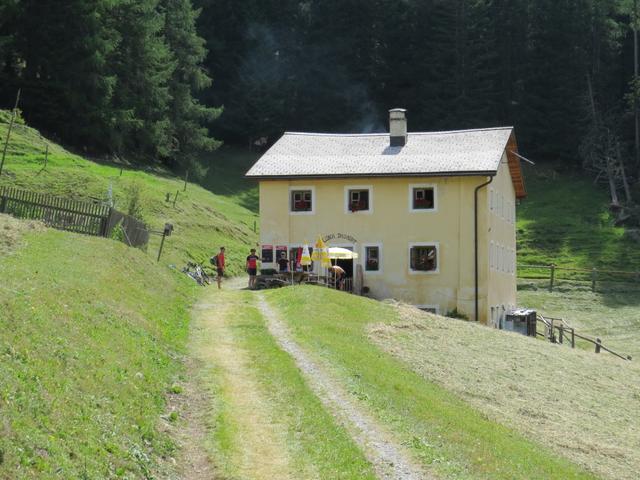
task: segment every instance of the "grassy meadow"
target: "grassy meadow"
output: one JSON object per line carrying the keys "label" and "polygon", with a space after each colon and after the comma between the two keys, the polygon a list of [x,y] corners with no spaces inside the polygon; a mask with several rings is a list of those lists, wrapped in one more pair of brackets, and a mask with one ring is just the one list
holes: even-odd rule
{"label": "grassy meadow", "polygon": [[[91,161],[70,152],[41,136],[39,132],[19,123],[14,128],[3,173],[0,177],[0,187],[7,186],[83,200],[106,201],[111,197],[115,207],[125,213],[132,210],[154,230],[161,230],[166,222],[174,224],[174,234],[165,242],[162,263],[182,267],[189,259],[208,264],[208,258],[223,245],[227,247],[229,273],[236,274],[244,271],[244,262],[248,249],[256,243],[258,226],[256,186],[244,180],[242,175],[254,158],[253,154],[225,147],[203,160],[202,165],[212,165],[201,172],[191,173],[191,177],[197,176],[208,189],[190,182],[184,192],[184,181],[159,168],[138,170],[134,166],[120,165]],[[8,112],[0,111],[0,138],[6,138]],[[148,250],[149,255],[156,257],[160,240],[159,235],[152,235]],[[44,168],[46,145],[49,145],[48,162]],[[177,201],[172,205],[177,192]]]}
{"label": "grassy meadow", "polygon": [[188,330],[188,307],[194,298],[195,288],[185,276],[154,263],[142,252],[114,241],[47,229],[37,223],[20,221],[1,215],[0,220],[0,306],[0,468],[0,479],[88,478],[171,478],[171,459],[176,453],[176,446],[171,437],[162,431],[161,424],[169,421],[165,409],[166,396],[180,390],[174,383],[181,373]]}
{"label": "grassy meadow", "polygon": [[[627,236],[623,227],[615,227],[609,207],[609,197],[605,188],[594,185],[593,179],[583,174],[562,172],[558,173],[552,166],[523,166],[528,195],[517,209],[518,264],[555,264],[559,266],[587,269],[594,267],[605,270],[640,271],[640,245]],[[533,274],[537,272],[520,269],[521,274]]]}
{"label": "grassy meadow", "polygon": [[[544,479],[595,478],[587,469],[578,466],[562,456],[543,445],[542,439],[526,435],[472,407],[458,395],[437,383],[436,379],[424,376],[411,365],[380,348],[369,337],[369,328],[380,325],[396,325],[401,317],[392,306],[326,289],[310,287],[296,287],[267,293],[267,297],[285,319],[297,341],[345,384],[351,393],[384,424],[388,426],[421,462],[433,470],[439,478]],[[473,329],[458,344],[458,350],[450,354],[463,355],[468,344],[475,341]],[[425,338],[423,358],[431,356],[430,349],[440,347],[437,337]],[[501,338],[503,333],[485,328],[495,338]],[[479,327],[452,320],[448,321],[475,329]],[[469,362],[481,364],[481,360],[465,357]]]}

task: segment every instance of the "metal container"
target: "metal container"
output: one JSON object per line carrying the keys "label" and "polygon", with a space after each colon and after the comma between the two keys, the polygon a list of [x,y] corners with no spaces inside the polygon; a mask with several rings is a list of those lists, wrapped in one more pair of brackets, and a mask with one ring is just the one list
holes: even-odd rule
{"label": "metal container", "polygon": [[536,337],[536,319],[537,315],[535,310],[527,309],[517,309],[507,312],[505,316],[502,327],[505,330],[516,332],[528,336]]}

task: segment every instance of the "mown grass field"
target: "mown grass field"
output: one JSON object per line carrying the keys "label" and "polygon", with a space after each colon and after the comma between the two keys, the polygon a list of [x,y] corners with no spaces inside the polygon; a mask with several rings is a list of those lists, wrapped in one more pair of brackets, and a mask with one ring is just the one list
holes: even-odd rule
{"label": "mown grass field", "polygon": [[[594,185],[592,179],[578,174],[558,173],[548,166],[525,167],[528,195],[518,208],[518,261],[519,265],[556,263],[559,267],[635,272],[640,271],[640,245],[625,234],[625,228],[615,226],[609,208],[609,199],[606,189]],[[549,270],[519,269],[518,304],[536,309],[546,315],[564,318],[581,333],[594,337],[601,337],[605,345],[640,359],[640,278],[632,275],[599,275],[595,293],[591,291],[591,273],[556,270],[554,292],[548,292]],[[578,343],[583,348],[593,349],[593,345]]]}
{"label": "mown grass field", "polygon": [[[189,259],[208,264],[208,258],[223,245],[227,247],[229,274],[236,274],[244,271],[244,260],[250,247],[256,244],[258,227],[256,185],[245,182],[242,176],[253,158],[253,154],[226,148],[202,160],[211,166],[208,171],[198,173],[209,190],[190,182],[184,192],[184,181],[161,169],[138,170],[126,166],[121,170],[119,166],[91,161],[69,152],[44,138],[35,130],[20,124],[14,127],[3,173],[0,177],[0,187],[7,186],[83,200],[108,201],[110,194],[116,208],[126,213],[132,199],[138,197],[142,219],[154,230],[161,230],[166,222],[174,224],[174,233],[165,243],[162,263],[182,267]],[[0,110],[0,138],[6,138],[8,113]],[[160,237],[154,234],[147,249],[150,256],[157,255]],[[49,147],[48,163],[44,169],[45,150],[47,143]],[[173,201],[177,192],[178,197],[174,208]],[[168,193],[171,200],[165,201]]]}
{"label": "mown grass field", "polygon": [[118,242],[52,230],[0,215],[0,379],[0,479],[97,478],[171,478],[171,459],[176,453],[175,442],[159,427],[169,420],[165,407],[166,396],[180,389],[173,384],[182,372],[182,363],[188,331],[188,307],[195,295],[195,288],[186,277],[154,263],[144,253]]}
{"label": "mown grass field", "polygon": [[[442,478],[501,478],[544,479],[593,478],[591,473],[571,462],[572,455],[553,451],[544,445],[543,439],[525,435],[471,407],[455,393],[448,390],[434,378],[430,378],[415,370],[413,365],[377,347],[369,337],[369,328],[378,325],[396,325],[400,320],[399,312],[391,306],[325,289],[310,287],[295,288],[268,292],[267,297],[287,321],[297,341],[325,365],[348,387],[352,394],[382,422],[390,427],[415,456]],[[482,366],[483,357],[474,358],[465,353],[469,344],[475,342],[475,326],[452,320],[447,320],[473,329],[457,343],[457,350],[451,354],[465,355],[467,368],[474,365]],[[423,358],[431,358],[430,350],[440,348],[437,336],[431,334],[425,340]],[[505,334],[486,328],[488,333],[498,338]],[[471,381],[465,388],[476,390]],[[484,342],[479,348],[487,348]]]}

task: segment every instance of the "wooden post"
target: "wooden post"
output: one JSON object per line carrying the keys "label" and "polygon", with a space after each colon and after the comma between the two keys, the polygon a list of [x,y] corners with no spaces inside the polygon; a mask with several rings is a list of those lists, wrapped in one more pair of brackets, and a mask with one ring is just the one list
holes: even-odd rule
{"label": "wooden post", "polygon": [[595,292],[596,290],[597,273],[597,269],[594,267],[593,267],[591,276],[592,284],[592,292]]}
{"label": "wooden post", "polygon": [[160,260],[166,235],[166,230],[164,230],[162,236],[161,242],[158,253],[157,262],[161,261]]}
{"label": "wooden post", "polygon": [[555,340],[554,319],[551,319],[550,332],[550,339],[549,339],[551,343],[556,343]]}
{"label": "wooden post", "polygon": [[575,348],[575,329],[573,328],[571,328],[571,347],[574,348]]}
{"label": "wooden post", "polygon": [[176,202],[179,194],[179,190],[178,192],[177,190],[173,201],[173,207],[177,206],[176,205]]}
{"label": "wooden post", "polygon": [[553,292],[554,280],[555,275],[555,271],[556,265],[552,263],[550,266],[550,277],[549,292]]}
{"label": "wooden post", "polygon": [[598,354],[600,353],[601,347],[602,342],[600,338],[596,338],[595,353]]}
{"label": "wooden post", "polygon": [[15,120],[17,110],[19,102],[21,90],[19,88],[17,95],[8,130],[2,155],[0,162],[0,174],[1,176],[4,164],[9,141],[11,133]]}
{"label": "wooden post", "polygon": [[559,327],[559,343],[562,344],[563,344],[564,326],[561,324]]}
{"label": "wooden post", "polygon": [[189,170],[187,169],[185,173],[185,175],[184,186],[183,191],[186,191],[187,187],[188,178],[189,174]]}
{"label": "wooden post", "polygon": [[257,223],[254,219],[253,230],[253,232],[256,233],[257,231]]}
{"label": "wooden post", "polygon": [[45,155],[44,168],[46,169],[48,161],[49,144],[48,143],[46,144]]}

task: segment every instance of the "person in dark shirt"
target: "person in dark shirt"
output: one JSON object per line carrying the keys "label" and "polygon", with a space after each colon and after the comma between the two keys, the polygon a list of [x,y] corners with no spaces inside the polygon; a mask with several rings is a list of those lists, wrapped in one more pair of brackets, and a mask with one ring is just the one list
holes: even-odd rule
{"label": "person in dark shirt", "polygon": [[259,258],[256,254],[256,250],[251,248],[250,255],[246,259],[246,270],[249,275],[249,279],[248,288],[253,289],[255,288],[257,272],[257,266]]}
{"label": "person in dark shirt", "polygon": [[279,272],[283,273],[288,272],[289,268],[289,260],[288,260],[285,252],[282,252],[281,256],[280,257],[277,261],[277,262],[279,266]]}

